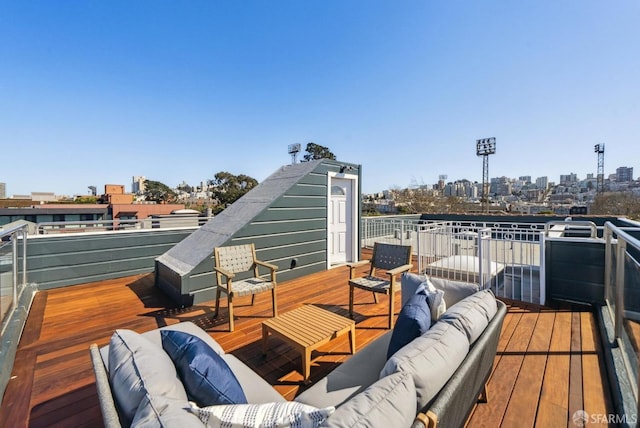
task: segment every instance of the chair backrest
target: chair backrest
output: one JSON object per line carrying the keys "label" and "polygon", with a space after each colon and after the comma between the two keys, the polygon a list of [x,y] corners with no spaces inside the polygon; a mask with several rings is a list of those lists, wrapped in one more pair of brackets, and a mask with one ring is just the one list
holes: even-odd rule
{"label": "chair backrest", "polygon": [[215,260],[216,266],[235,274],[236,273],[248,271],[254,267],[255,255],[255,247],[253,243],[249,244],[230,246],[216,247],[214,250]]}
{"label": "chair backrest", "polygon": [[373,273],[376,268],[381,269],[388,270],[407,264],[411,264],[412,250],[412,246],[410,246],[375,242],[371,262],[371,269]]}

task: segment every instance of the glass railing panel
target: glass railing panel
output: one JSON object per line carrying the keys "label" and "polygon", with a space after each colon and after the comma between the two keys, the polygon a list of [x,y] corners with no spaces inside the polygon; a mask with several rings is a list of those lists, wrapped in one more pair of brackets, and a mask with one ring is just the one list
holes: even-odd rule
{"label": "glass railing panel", "polygon": [[628,369],[630,374],[632,387],[635,391],[636,400],[640,396],[637,389],[639,384],[638,379],[639,364],[638,357],[640,350],[640,262],[631,253],[634,251],[627,251],[625,254],[624,273],[623,320],[622,336],[620,340],[623,345],[622,348],[628,365]]}
{"label": "glass railing panel", "polygon": [[0,313],[3,326],[6,319],[14,304],[13,300],[14,266],[13,243],[7,240],[8,241],[0,241]]}

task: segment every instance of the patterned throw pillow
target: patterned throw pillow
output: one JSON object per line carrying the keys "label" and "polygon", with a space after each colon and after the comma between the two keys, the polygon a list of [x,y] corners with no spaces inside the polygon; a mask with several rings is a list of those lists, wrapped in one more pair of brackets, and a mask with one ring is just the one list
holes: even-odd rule
{"label": "patterned throw pillow", "polygon": [[191,402],[192,410],[207,427],[242,428],[278,428],[282,427],[301,428],[316,428],[329,416],[334,412],[335,407],[317,408],[295,401],[270,403],[229,405],[222,405],[200,408]]}
{"label": "patterned throw pillow", "polygon": [[161,336],[163,347],[173,362],[190,400],[194,401],[201,406],[207,406],[219,404],[246,404],[247,400],[239,382],[223,358],[198,337],[181,331],[163,330]]}

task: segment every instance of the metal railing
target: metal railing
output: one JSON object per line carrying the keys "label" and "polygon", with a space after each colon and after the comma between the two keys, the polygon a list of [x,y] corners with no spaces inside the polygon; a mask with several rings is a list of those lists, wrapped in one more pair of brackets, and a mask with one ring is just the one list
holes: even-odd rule
{"label": "metal railing", "polygon": [[199,227],[214,217],[183,215],[168,215],[166,216],[153,217],[142,219],[127,219],[82,221],[42,222],[36,224],[36,234],[71,233],[77,233],[107,231],[136,230],[141,229],[174,228],[184,227],[188,228]]}
{"label": "metal railing", "polygon": [[17,308],[19,299],[27,283],[27,267],[26,262],[27,238],[27,224],[22,224],[12,225],[0,230],[0,312],[2,319],[2,327],[0,332],[3,337],[4,333],[12,314]]}
{"label": "metal railing", "polygon": [[439,277],[466,282],[472,282],[492,289],[497,296],[539,304],[545,303],[544,250],[544,224],[513,223],[505,222],[470,222],[452,221],[428,222],[413,218],[397,218],[375,217],[363,219],[363,246],[370,247],[375,241],[407,245],[411,244],[418,261],[418,271]]}
{"label": "metal railing", "polygon": [[636,402],[637,414],[640,414],[640,360],[639,356],[640,330],[640,240],[631,235],[631,233],[640,233],[640,228],[620,228],[607,221],[604,228],[605,248],[605,300],[614,324],[615,339],[618,345],[634,395]]}

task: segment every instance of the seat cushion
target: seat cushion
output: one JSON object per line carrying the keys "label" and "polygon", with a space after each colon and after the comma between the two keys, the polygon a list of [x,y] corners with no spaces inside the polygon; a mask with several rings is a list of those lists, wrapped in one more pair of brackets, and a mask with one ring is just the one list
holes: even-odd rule
{"label": "seat cushion", "polygon": [[438,393],[465,358],[469,350],[469,344],[466,335],[453,326],[438,320],[427,332],[399,350],[386,363],[380,374],[381,378],[397,372],[407,372],[411,374],[415,383],[417,399],[417,408],[422,408]]}
{"label": "seat cushion", "polygon": [[475,342],[485,329],[497,311],[497,303],[494,294],[489,290],[482,290],[471,295],[463,299],[448,309],[439,320],[454,326],[466,335],[471,345]]}
{"label": "seat cushion", "polygon": [[343,428],[360,427],[383,427],[387,428],[398,427],[410,427],[417,413],[416,402],[416,391],[412,376],[406,372],[398,372],[382,378],[357,395],[337,408],[335,412],[321,424],[321,427]]}
{"label": "seat cushion", "polygon": [[284,427],[309,428],[316,428],[336,409],[332,407],[319,409],[312,406],[293,401],[253,404],[227,405],[210,406],[201,408],[194,405],[191,409],[207,427],[243,428]]}
{"label": "seat cushion", "polygon": [[384,366],[387,360],[386,356],[392,332],[390,330],[365,346],[332,371],[326,376],[318,380],[310,387],[298,395],[294,400],[317,407],[340,406],[348,400],[360,393],[378,380],[380,371]]}
{"label": "seat cushion", "polygon": [[109,378],[115,400],[127,424],[131,423],[140,404],[147,394],[165,397],[187,402],[187,395],[170,358],[161,348],[134,331],[124,329],[120,329],[115,331],[110,340],[108,356],[109,364]]}
{"label": "seat cushion", "polygon": [[164,330],[161,334],[163,348],[174,363],[189,398],[200,406],[207,406],[225,404],[246,404],[247,400],[237,379],[223,358],[199,338],[190,334],[178,331]]}
{"label": "seat cushion", "polygon": [[427,300],[427,292],[422,285],[402,308],[397,318],[387,352],[387,358],[391,357],[393,354],[413,340],[426,332],[431,325],[432,318],[430,309]]}
{"label": "seat cushion", "polygon": [[380,278],[372,276],[363,276],[365,277],[356,278],[349,280],[349,284],[355,287],[379,293],[383,293],[387,294],[389,291],[390,281]]}
{"label": "seat cushion", "polygon": [[163,396],[157,396],[146,394],[139,406],[134,417],[131,428],[159,428],[170,427],[191,428],[201,427],[202,423],[198,417],[190,411],[190,405],[188,401],[183,401],[170,398]]}

